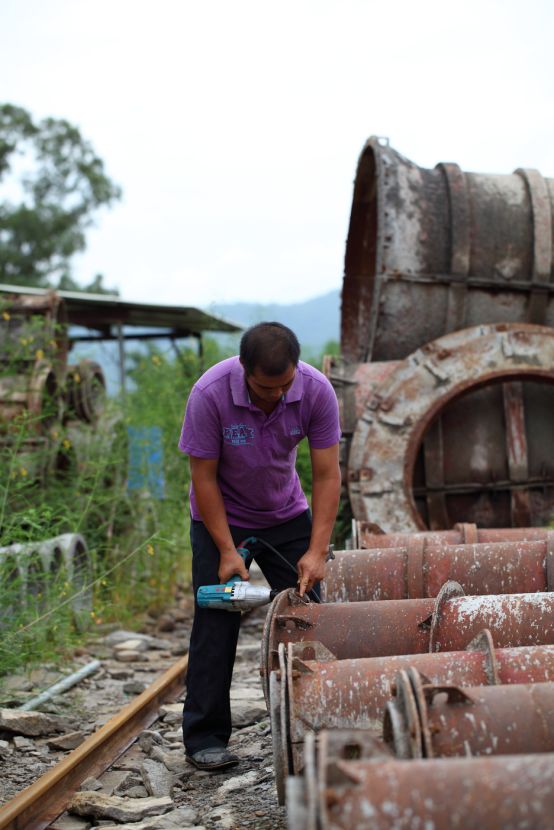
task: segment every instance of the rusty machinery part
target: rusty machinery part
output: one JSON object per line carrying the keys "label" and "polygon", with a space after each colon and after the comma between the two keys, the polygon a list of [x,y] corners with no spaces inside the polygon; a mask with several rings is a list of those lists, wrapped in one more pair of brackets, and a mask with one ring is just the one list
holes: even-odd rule
{"label": "rusty machinery part", "polygon": [[323,602],[341,602],[404,599],[437,596],[443,584],[450,579],[461,584],[466,594],[477,595],[554,591],[554,531],[546,531],[546,541],[484,543],[468,545],[447,545],[434,543],[422,537],[412,537],[405,547],[335,552],[335,559],[327,564],[324,579],[321,584],[321,596]]}
{"label": "rusty machinery part", "polygon": [[547,525],[554,510],[554,422],[551,416],[554,405],[554,329],[537,326],[499,324],[458,331],[426,345],[399,365],[367,403],[353,433],[348,462],[348,484],[350,503],[355,520],[376,522],[386,533],[448,529],[457,522],[473,522],[482,527]]}
{"label": "rusty machinery part", "polygon": [[277,790],[284,793],[284,775],[300,774],[303,764],[303,744],[308,731],[351,728],[367,730],[377,738],[381,735],[385,707],[391,699],[399,672],[417,669],[431,682],[439,685],[474,686],[508,683],[542,683],[554,681],[554,646],[536,646],[507,649],[494,649],[490,632],[484,631],[463,651],[396,656],[353,660],[310,660],[303,657],[305,652],[311,652],[313,646],[304,643],[288,644],[286,664],[286,699],[282,694],[282,669],[270,674],[270,709]]}
{"label": "rusty machinery part", "polygon": [[528,528],[478,528],[474,523],[457,523],[452,530],[434,531],[422,531],[388,534],[375,532],[375,525],[370,522],[360,521],[354,523],[354,534],[358,544],[354,547],[361,549],[388,548],[394,548],[406,546],[414,539],[424,538],[426,542],[430,542],[438,544],[459,545],[483,543],[544,541],[550,529],[534,527]]}
{"label": "rusty machinery part", "polygon": [[94,423],[101,415],[105,407],[106,387],[105,377],[102,368],[95,362],[88,360],[81,360],[78,364],[68,366],[65,385],[66,395],[67,416],[76,418],[87,423]]}
{"label": "rusty machinery part", "polygon": [[554,682],[545,682],[487,687],[459,684],[455,682],[435,683],[413,666],[398,673],[395,684],[395,698],[386,704],[383,731],[384,741],[393,748],[398,758],[435,758],[442,757],[520,754],[554,751]]}
{"label": "rusty machinery part", "polygon": [[[35,434],[45,434],[60,420],[62,399],[56,371],[52,364],[42,359],[35,361],[30,371],[17,374],[7,374],[0,376],[0,432],[17,435],[23,426]],[[25,423],[21,423],[24,417]]]}
{"label": "rusty machinery part", "polygon": [[290,830],[384,830],[419,827],[440,830],[475,827],[483,830],[549,828],[554,811],[554,757],[553,753],[472,758],[428,759],[405,761],[392,759],[375,748],[370,758],[371,749],[363,732],[322,731],[317,744],[312,740],[306,742],[305,768],[314,771],[288,788],[287,812]]}
{"label": "rusty machinery part", "polygon": [[66,808],[73,795],[85,779],[101,775],[144,729],[148,729],[158,718],[160,705],[166,702],[177,700],[184,690],[185,675],[188,665],[188,656],[184,656],[158,678],[142,693],[56,765],[50,769],[33,784],[2,806],[0,813],[0,830],[21,830],[26,827],[41,830],[48,827]]}
{"label": "rusty machinery part", "polygon": [[543,178],[537,170],[517,170],[511,175],[489,175],[463,172],[455,163],[440,163],[433,169],[422,169],[376,138],[371,138],[365,145],[358,163],[346,249],[341,321],[341,353],[350,362],[400,360],[429,341],[468,326],[500,322],[524,322],[554,325],[553,241],[554,180]]}
{"label": "rusty machinery part", "polygon": [[341,429],[341,436],[339,444],[339,456],[343,491],[343,495],[347,496],[346,490],[348,483],[348,460],[352,438],[358,420],[364,413],[367,403],[379,390],[394,370],[400,366],[401,362],[364,363],[350,364],[344,362],[339,356],[325,356],[323,363],[323,372],[332,384],[337,396]]}
{"label": "rusty machinery part", "polygon": [[264,628],[262,643],[261,674],[267,701],[270,671],[279,670],[278,651],[279,643],[319,643],[338,660],[444,651],[462,651],[483,628],[490,629],[496,648],[554,644],[554,594],[546,593],[481,596],[464,596],[461,587],[454,582],[447,582],[436,599],[420,599],[346,603],[318,603],[296,604],[291,591],[281,591],[270,607]]}
{"label": "rusty machinery part", "polygon": [[36,351],[40,350],[48,354],[58,369],[63,370],[66,364],[68,348],[67,325],[67,315],[63,299],[52,290],[43,295],[3,294],[0,299],[0,310],[2,314],[0,321],[0,365],[12,366],[18,370],[23,370],[36,359]]}

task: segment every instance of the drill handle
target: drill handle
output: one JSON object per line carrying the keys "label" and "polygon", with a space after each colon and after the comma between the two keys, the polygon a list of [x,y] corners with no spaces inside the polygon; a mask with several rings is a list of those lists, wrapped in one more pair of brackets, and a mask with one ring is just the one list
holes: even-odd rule
{"label": "drill handle", "polygon": [[[240,543],[241,546],[236,547],[237,552],[243,560],[247,569],[248,569],[251,563],[251,558],[248,558],[252,556],[251,552],[247,548],[242,546],[245,543]],[[241,577],[237,574],[234,574],[226,584],[232,584],[242,581]]]}

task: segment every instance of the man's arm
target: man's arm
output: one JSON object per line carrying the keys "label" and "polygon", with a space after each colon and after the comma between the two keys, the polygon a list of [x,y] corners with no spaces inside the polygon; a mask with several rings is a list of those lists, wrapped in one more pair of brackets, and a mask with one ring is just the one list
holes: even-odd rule
{"label": "man's arm", "polygon": [[222,583],[228,581],[233,574],[237,574],[244,580],[249,580],[249,575],[242,558],[237,552],[228,523],[222,495],[217,479],[218,459],[207,459],[190,456],[190,464],[192,481],[197,505],[204,524],[220,553],[220,560],[218,576]]}
{"label": "man's arm", "polygon": [[309,548],[298,562],[298,569],[300,586],[299,591],[301,596],[312,588],[315,583],[325,577],[325,561],[338,508],[340,494],[341,476],[339,464],[339,447],[338,443],[328,448],[322,449],[310,448],[312,471],[312,530]]}

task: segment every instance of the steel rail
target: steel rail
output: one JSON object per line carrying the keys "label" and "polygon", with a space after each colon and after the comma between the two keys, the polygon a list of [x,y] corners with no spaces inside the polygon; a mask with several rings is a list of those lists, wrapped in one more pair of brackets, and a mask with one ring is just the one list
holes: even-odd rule
{"label": "steel rail", "polygon": [[44,830],[65,810],[73,794],[87,777],[100,775],[130,746],[141,731],[147,728],[157,719],[159,706],[171,699],[175,699],[184,690],[184,679],[188,664],[188,655],[179,660],[156,680],[141,694],[61,761],[32,784],[0,808],[0,830]]}

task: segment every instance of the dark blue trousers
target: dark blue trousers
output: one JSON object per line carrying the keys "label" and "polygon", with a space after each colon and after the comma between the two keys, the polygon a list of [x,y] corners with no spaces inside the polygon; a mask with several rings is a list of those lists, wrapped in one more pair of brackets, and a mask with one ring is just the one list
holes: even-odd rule
{"label": "dark blue trousers", "polygon": [[[230,688],[241,618],[241,613],[199,608],[195,599],[195,613],[190,642],[187,676],[187,691],[183,715],[183,734],[184,742],[188,755],[209,747],[226,747],[231,734]],[[271,588],[281,591],[297,584],[296,562],[308,549],[311,532],[311,516],[309,510],[290,521],[270,528],[252,529],[230,526],[235,545],[250,535],[261,538],[273,545],[286,560],[285,562],[261,545],[248,545]],[[192,572],[194,597],[200,585],[218,584],[219,552],[203,523],[191,520]]]}

